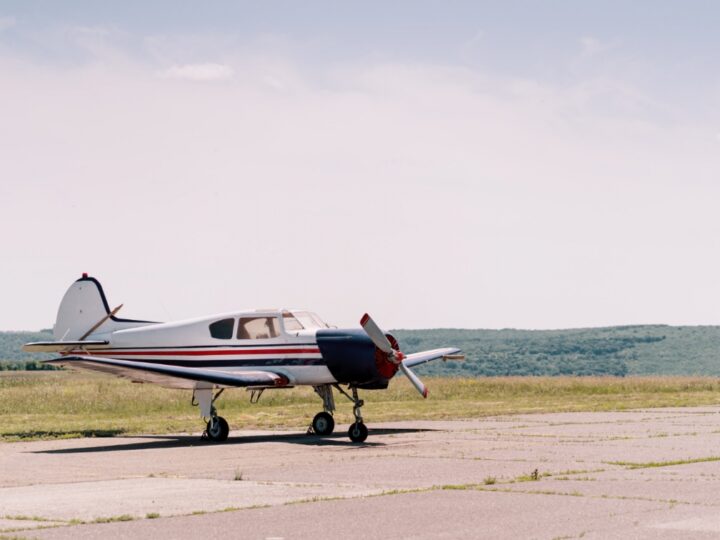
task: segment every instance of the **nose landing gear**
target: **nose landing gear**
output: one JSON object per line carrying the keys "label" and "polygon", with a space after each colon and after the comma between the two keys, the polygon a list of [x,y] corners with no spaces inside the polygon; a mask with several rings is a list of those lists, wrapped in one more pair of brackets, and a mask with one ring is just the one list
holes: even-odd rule
{"label": "nose landing gear", "polygon": [[350,427],[348,431],[348,435],[352,442],[358,443],[363,442],[367,439],[368,434],[368,430],[362,419],[361,409],[365,402],[359,398],[357,388],[358,387],[352,386],[350,388],[352,395],[343,390],[339,385],[335,384],[335,388],[348,399],[353,402],[353,414],[355,418],[355,422]]}
{"label": "nose landing gear", "polygon": [[354,404],[353,411],[355,422],[350,427],[348,431],[348,435],[352,442],[357,442],[355,443],[364,442],[367,438],[368,434],[368,430],[362,419],[361,408],[364,404],[363,400],[359,399],[357,389],[356,387],[352,387],[352,400]]}

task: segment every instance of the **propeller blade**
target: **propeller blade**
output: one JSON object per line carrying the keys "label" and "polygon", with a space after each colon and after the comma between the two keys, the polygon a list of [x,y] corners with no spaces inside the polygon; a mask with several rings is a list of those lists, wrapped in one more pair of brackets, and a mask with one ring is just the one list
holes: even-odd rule
{"label": "propeller blade", "polygon": [[413,385],[423,397],[423,398],[427,398],[428,393],[428,389],[416,375],[409,368],[405,366],[404,362],[400,362],[399,366],[403,373],[410,381]]}
{"label": "propeller blade", "polygon": [[367,312],[360,320],[360,324],[373,342],[379,349],[389,355],[394,353],[392,346],[382,330],[377,325]]}

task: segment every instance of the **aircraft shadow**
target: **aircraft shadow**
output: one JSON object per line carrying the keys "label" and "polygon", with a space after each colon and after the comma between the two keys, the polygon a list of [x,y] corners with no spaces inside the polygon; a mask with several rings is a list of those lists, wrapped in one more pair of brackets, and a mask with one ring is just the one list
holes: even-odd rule
{"label": "aircraft shadow", "polygon": [[98,430],[70,430],[66,431],[44,430],[17,432],[8,432],[2,433],[0,440],[5,439],[21,442],[31,442],[38,439],[43,439],[51,438],[55,439],[70,438],[103,438],[116,437],[125,433],[125,429],[102,429]]}
{"label": "aircraft shadow", "polygon": [[[106,446],[92,446],[56,449],[30,452],[41,454],[60,454],[93,453],[138,450],[162,449],[188,447],[206,447],[274,442],[280,442],[310,446],[332,446],[353,448],[374,447],[384,447],[385,443],[371,441],[372,436],[435,431],[430,429],[394,428],[369,429],[368,440],[360,444],[354,443],[349,440],[346,434],[342,431],[329,436],[320,437],[312,434],[290,433],[283,433],[264,435],[230,436],[225,442],[219,443],[203,440],[198,435],[146,435],[117,437],[117,439],[133,439],[133,442],[122,443]],[[138,443],[137,439],[149,439]]]}

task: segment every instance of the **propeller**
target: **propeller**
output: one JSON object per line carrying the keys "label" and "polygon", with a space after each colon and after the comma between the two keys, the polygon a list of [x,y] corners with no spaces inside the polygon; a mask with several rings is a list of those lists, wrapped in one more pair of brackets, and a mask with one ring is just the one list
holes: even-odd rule
{"label": "propeller", "polygon": [[366,312],[360,320],[360,324],[378,349],[388,355],[388,359],[399,367],[404,374],[423,397],[427,399],[428,389],[409,367],[406,366],[403,361],[405,356],[401,351],[393,348],[391,343],[384,333],[370,316]]}

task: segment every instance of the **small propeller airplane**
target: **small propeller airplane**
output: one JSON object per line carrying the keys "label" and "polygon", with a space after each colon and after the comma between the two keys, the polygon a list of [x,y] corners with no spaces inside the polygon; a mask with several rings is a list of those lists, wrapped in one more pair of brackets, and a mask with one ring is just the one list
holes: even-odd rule
{"label": "small propeller airplane", "polygon": [[60,304],[53,332],[54,341],[26,343],[23,351],[57,353],[61,356],[45,363],[108,373],[142,383],[153,383],[170,388],[193,390],[192,404],[200,407],[200,416],[207,422],[204,437],[217,442],[226,440],[229,433],[228,421],[218,415],[215,403],[226,388],[244,387],[251,391],[250,402],[257,403],[264,390],[310,385],[323,401],[323,410],[313,418],[311,431],[318,435],[330,435],[334,429],[334,388],[353,403],[354,422],[350,426],[347,436],[354,442],[363,442],[369,435],[360,410],[365,403],[358,396],[358,389],[385,389],[394,375],[400,370],[425,399],[429,390],[410,368],[436,359],[459,360],[464,359],[457,348],[442,348],[404,355],[392,335],[383,332],[367,313],[359,321],[363,329],[337,329],[329,326],[314,313],[304,310],[274,309],[236,312],[168,323],[118,318],[117,314],[123,304],[111,310],[100,282],[84,273],[66,292]]}

